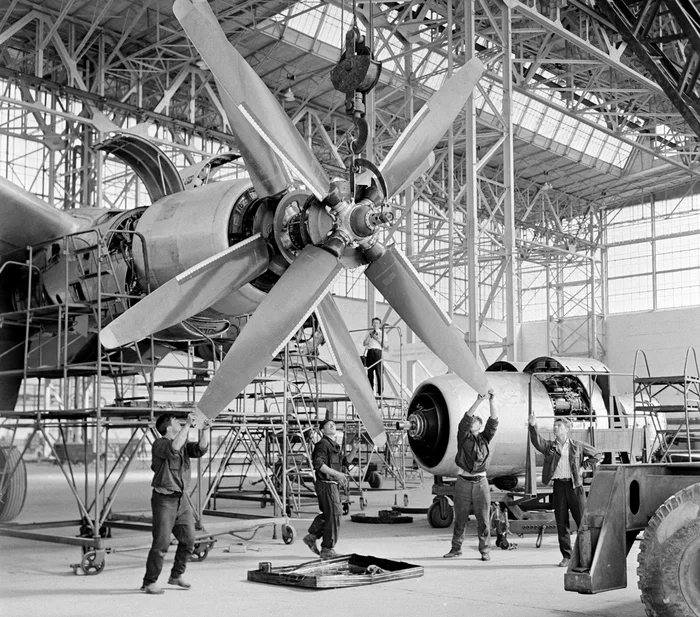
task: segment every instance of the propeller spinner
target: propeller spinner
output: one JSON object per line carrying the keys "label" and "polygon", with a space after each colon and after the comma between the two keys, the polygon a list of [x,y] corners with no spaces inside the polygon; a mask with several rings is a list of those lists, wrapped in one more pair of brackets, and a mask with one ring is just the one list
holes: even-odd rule
{"label": "propeller spinner", "polygon": [[[261,147],[241,149],[246,166],[260,179],[256,186],[259,195],[278,200],[274,217],[274,238],[257,239],[239,252],[235,246],[178,276],[188,284],[168,282],[107,326],[99,337],[104,346],[110,348],[126,344],[158,330],[153,308],[159,305],[172,307],[167,321],[187,319],[202,309],[203,301],[219,299],[257,276],[271,261],[283,259],[289,264],[232,345],[197,406],[195,416],[198,427],[219,414],[266,367],[312,312],[316,311],[342,381],[375,444],[380,445],[385,439],[382,419],[353,342],[328,291],[343,268],[370,264],[365,273],[403,320],[447,366],[479,392],[486,392],[489,384],[468,347],[403,254],[394,246],[386,248],[377,239],[379,229],[393,222],[393,212],[385,202],[423,170],[426,161],[467,100],[485,68],[476,58],[453,74],[415,116],[379,168],[382,190],[374,184],[352,195],[347,182],[330,182],[315,156],[268,88],[228,41],[206,0],[176,0],[172,10],[216,79],[232,129],[240,141],[253,132]],[[276,175],[282,161],[309,188],[311,195],[281,190],[278,180],[271,184],[264,170]]]}

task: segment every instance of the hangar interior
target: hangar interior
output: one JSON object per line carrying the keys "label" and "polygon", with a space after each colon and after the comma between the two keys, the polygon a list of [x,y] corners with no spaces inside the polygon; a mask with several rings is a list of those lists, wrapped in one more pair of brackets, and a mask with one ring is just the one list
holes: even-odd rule
{"label": "hangar interior", "polygon": [[[392,221],[377,232],[381,244],[400,248],[437,305],[452,320],[483,371],[541,373],[554,415],[563,407],[582,416],[633,415],[643,402],[677,406],[676,434],[662,448],[660,461],[693,463],[700,457],[698,362],[695,349],[700,350],[700,244],[698,55],[696,26],[673,4],[633,4],[617,0],[352,2],[212,0],[209,4],[224,33],[276,99],[330,179],[375,173],[400,145],[403,131],[430,108],[429,100],[453,74],[472,61],[484,65],[478,82],[418,175],[389,199]],[[177,21],[171,0],[42,0],[11,0],[0,18],[0,176],[58,209],[109,208],[114,224],[106,239],[98,231],[94,243],[71,236],[59,247],[29,247],[29,266],[4,260],[2,284],[20,280],[2,300],[1,323],[23,333],[0,340],[6,382],[21,383],[14,406],[2,410],[1,439],[18,450],[2,450],[4,470],[18,468],[24,459],[58,458],[82,519],[83,572],[101,572],[105,529],[138,528],[140,522],[114,517],[113,502],[129,468],[146,464],[153,419],[161,410],[189,410],[207,388],[237,333],[244,331],[253,308],[222,325],[208,315],[182,326],[200,338],[147,339],[105,356],[96,337],[102,327],[145,294],[131,272],[139,259],[138,220],[152,203],[191,189],[247,178],[246,144],[237,141],[221,86]],[[289,521],[315,506],[310,456],[315,423],[330,413],[346,436],[363,435],[362,419],[337,372],[336,356],[315,316],[305,317],[269,364],[228,406],[213,430],[216,453],[201,473],[208,479],[197,495],[198,506],[212,515],[231,500],[272,506],[271,522],[280,524],[285,544],[295,539]],[[415,394],[434,401],[427,380],[443,378],[446,368],[354,261],[328,284],[359,355],[372,318],[381,317],[390,345],[383,362],[384,392],[376,401],[386,428],[386,447],[378,448],[365,438],[351,490],[363,510],[381,485],[403,491],[445,472],[430,453],[420,462],[406,430]],[[331,75],[353,53],[348,34],[364,39],[381,67],[372,86],[354,98],[334,86]],[[645,458],[640,443],[625,446],[610,438],[611,463]],[[241,193],[241,223],[226,221],[229,241],[245,237],[249,195]],[[0,516],[8,522],[22,511],[24,478]],[[431,520],[438,527],[449,525],[439,481]],[[284,160],[298,191],[308,185],[290,160]],[[578,373],[575,388],[551,372]],[[686,437],[679,455],[670,451],[679,430]],[[645,438],[634,418],[625,437]],[[683,375],[673,386],[651,377]],[[204,225],[191,203],[191,227]],[[46,297],[35,297],[36,272]],[[202,560],[211,546],[204,538],[199,549]]]}

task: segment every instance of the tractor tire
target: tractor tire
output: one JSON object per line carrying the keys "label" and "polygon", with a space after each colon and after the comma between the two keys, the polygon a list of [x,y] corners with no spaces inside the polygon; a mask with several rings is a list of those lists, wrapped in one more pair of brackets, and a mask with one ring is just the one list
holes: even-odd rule
{"label": "tractor tire", "polygon": [[649,522],[641,541],[638,562],[638,574],[642,600],[648,617],[700,617],[700,483],[696,483],[674,494],[661,505]]}
{"label": "tractor tire", "polygon": [[23,508],[26,496],[27,486],[27,479],[25,462],[20,457],[20,451],[15,447],[0,447],[0,478],[4,477],[5,472],[10,473],[14,468],[14,473],[6,482],[3,488],[3,493],[0,497],[0,522],[7,522],[11,521],[19,515]]}

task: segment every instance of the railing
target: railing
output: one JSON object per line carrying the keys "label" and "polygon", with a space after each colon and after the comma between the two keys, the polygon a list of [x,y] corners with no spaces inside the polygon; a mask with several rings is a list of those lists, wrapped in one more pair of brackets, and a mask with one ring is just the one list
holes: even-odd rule
{"label": "railing", "polygon": [[690,346],[686,351],[682,375],[651,375],[645,351],[640,350],[636,351],[633,378],[635,415],[638,411],[650,418],[656,430],[656,437],[648,453],[647,462],[675,462],[700,460],[700,447],[695,447],[694,442],[700,443],[700,430],[693,431],[695,423],[700,424],[700,376],[696,351]]}

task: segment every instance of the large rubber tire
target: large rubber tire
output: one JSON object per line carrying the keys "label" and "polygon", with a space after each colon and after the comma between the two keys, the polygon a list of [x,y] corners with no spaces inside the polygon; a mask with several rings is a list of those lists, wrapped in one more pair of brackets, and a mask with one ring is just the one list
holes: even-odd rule
{"label": "large rubber tire", "polygon": [[14,472],[12,476],[3,487],[3,494],[0,500],[0,522],[7,522],[11,521],[19,515],[23,508],[25,502],[27,487],[27,479],[25,461],[20,459],[20,451],[15,447],[0,447],[0,471],[4,477],[4,472],[9,472],[14,468]]}
{"label": "large rubber tire", "polygon": [[648,617],[700,617],[700,482],[682,490],[670,497],[658,509],[648,524],[641,541],[638,562],[639,586]]}

